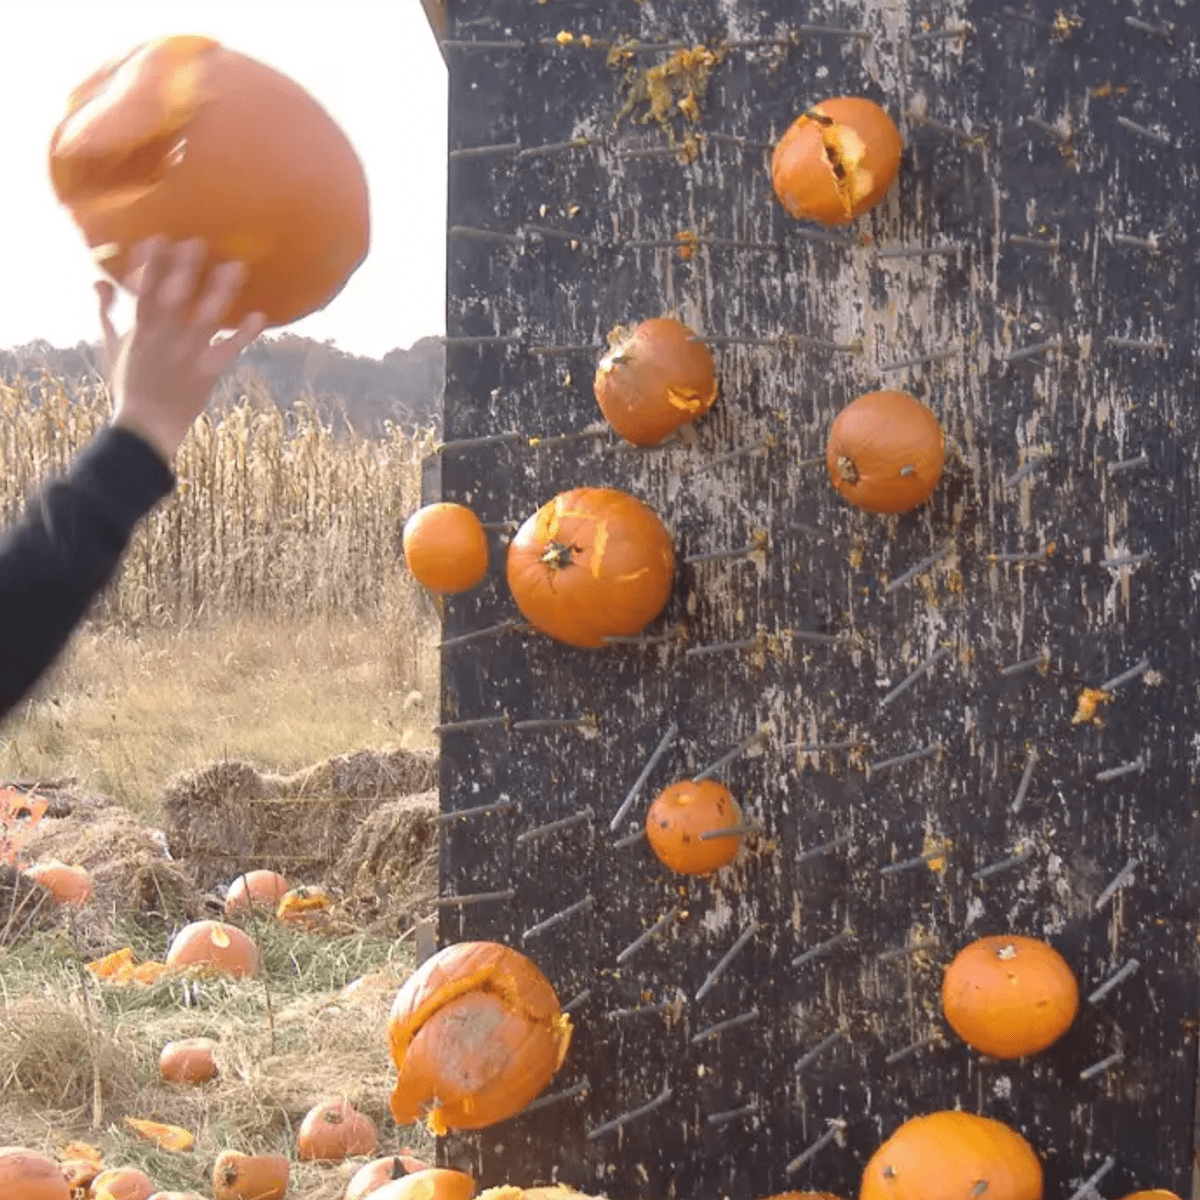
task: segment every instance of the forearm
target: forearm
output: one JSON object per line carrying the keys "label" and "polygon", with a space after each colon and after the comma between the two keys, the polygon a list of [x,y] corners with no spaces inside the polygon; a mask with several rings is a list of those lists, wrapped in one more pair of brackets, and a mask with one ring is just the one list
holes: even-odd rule
{"label": "forearm", "polygon": [[29,506],[22,520],[0,540],[0,716],[16,704],[57,656],[99,592],[112,579],[137,522],[173,488],[173,475],[165,462],[144,440],[125,430],[110,428],[98,436],[76,459],[65,476],[47,485]]}

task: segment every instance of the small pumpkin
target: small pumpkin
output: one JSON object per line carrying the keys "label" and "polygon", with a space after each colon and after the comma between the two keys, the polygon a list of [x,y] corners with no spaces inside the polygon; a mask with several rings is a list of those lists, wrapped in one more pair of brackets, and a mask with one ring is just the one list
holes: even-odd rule
{"label": "small pumpkin", "polygon": [[285,877],[273,871],[258,868],[238,876],[229,887],[225,899],[224,910],[227,916],[246,909],[260,909],[267,912],[273,912],[280,899],[288,892],[290,886]]}
{"label": "small pumpkin", "polygon": [[23,869],[22,874],[28,879],[45,887],[58,903],[73,906],[83,906],[92,898],[93,892],[91,879],[87,871],[80,867],[68,865],[53,859],[33,864]]}
{"label": "small pumpkin", "polygon": [[91,1194],[92,1200],[146,1200],[157,1190],[149,1177],[139,1169],[131,1166],[124,1166],[103,1170],[93,1181]]}
{"label": "small pumpkin", "polygon": [[442,1168],[429,1168],[385,1183],[369,1195],[369,1200],[471,1200],[475,1190],[474,1181],[470,1175],[459,1171]]}
{"label": "small pumpkin", "polygon": [[828,440],[826,459],[828,474],[835,489],[852,504],[872,513],[900,513],[916,508],[930,497],[941,478],[945,456],[945,436],[934,412],[905,392],[877,391],[860,396],[842,409],[833,423]]}
{"label": "small pumpkin", "polygon": [[71,1194],[62,1170],[53,1160],[38,1152],[20,1147],[0,1147],[0,1195],[9,1200],[71,1200]]}
{"label": "small pumpkin", "polygon": [[812,106],[795,120],[777,144],[772,157],[772,185],[781,204],[791,216],[830,225],[843,225],[871,209],[883,199],[897,177],[903,147],[897,128],[885,110],[873,101],[860,97],[836,97]]}
{"label": "small pumpkin", "polygon": [[163,1046],[159,1058],[159,1071],[163,1079],[176,1084],[198,1084],[207,1082],[216,1077],[218,1070],[213,1054],[217,1041],[207,1037],[193,1037],[170,1041]]}
{"label": "small pumpkin", "polygon": [[1073,972],[1059,952],[1045,942],[1030,937],[1011,935],[982,937],[961,950],[946,969],[942,986],[943,1011],[949,1024],[963,1040],[980,1052],[999,1059],[1014,1059],[1041,1052],[1064,1034],[1073,1022],[1079,1006],[1079,991]]}
{"label": "small pumpkin", "polygon": [[740,825],[742,816],[740,808],[729,789],[714,778],[698,781],[687,779],[675,782],[662,790],[651,804],[646,817],[646,832],[652,852],[671,870],[688,875],[707,875],[726,865],[737,855],[742,843],[741,834],[708,838],[701,836]]}
{"label": "small pumpkin", "polygon": [[219,1155],[213,1167],[212,1182],[214,1200],[283,1200],[289,1187],[290,1163],[286,1156],[275,1154],[249,1154],[227,1149]]}
{"label": "small pumpkin", "polygon": [[898,1128],[875,1152],[864,1170],[858,1200],[930,1200],[934,1198],[986,1196],[990,1200],[1043,1200],[1043,1178],[1041,1164],[1029,1143],[1015,1130],[1001,1122],[961,1111],[941,1111],[909,1120]]}
{"label": "small pumpkin", "polygon": [[246,264],[248,276],[225,322],[234,329],[249,312],[263,312],[272,326],[284,325],[325,306],[340,291],[366,255],[369,241],[368,192],[363,168],[348,140],[324,109],[298,84],[267,66],[202,36],[174,36],[144,44],[94,72],[70,95],[65,116],[53,133],[49,158],[51,181],[59,201],[67,206],[101,266],[117,281],[125,278],[133,245],[156,234],[176,241],[197,237],[207,242],[211,263],[238,259]]}
{"label": "small pumpkin", "polygon": [[340,1098],[323,1101],[312,1107],[302,1121],[297,1134],[297,1157],[302,1161],[340,1162],[349,1157],[371,1155],[378,1147],[378,1135],[374,1122],[366,1115],[360,1112],[346,1099]]}
{"label": "small pumpkin", "polygon": [[694,421],[708,412],[716,399],[718,388],[715,364],[711,351],[688,326],[671,317],[650,318],[630,329],[618,326],[608,334],[609,348],[600,361],[594,377],[594,393],[604,417],[623,439],[638,446],[657,446],[682,425]]}
{"label": "small pumpkin", "polygon": [[523,616],[540,631],[564,643],[587,648],[602,647],[606,637],[636,635],[663,610],[669,598],[676,565],[670,536],[652,510],[635,497],[617,489],[581,487],[557,495],[523,523],[508,548],[507,580],[514,599]]}
{"label": "small pumpkin", "polygon": [[319,928],[331,905],[331,901],[326,889],[320,886],[302,886],[290,890],[280,900],[276,909],[276,917],[281,922],[309,929]]}
{"label": "small pumpkin", "polygon": [[398,1074],[389,1105],[397,1125],[410,1124],[426,1114],[430,1128],[440,1134],[451,1128],[478,1129],[517,1114],[547,1086],[566,1056],[572,1030],[570,1018],[561,1011],[555,990],[530,958],[495,942],[463,942],[443,948],[419,967],[399,989],[391,1010],[388,1027],[389,1049]]}
{"label": "small pumpkin", "polygon": [[404,525],[402,543],[405,560],[412,575],[421,585],[438,594],[456,594],[475,588],[486,576],[489,559],[487,535],[477,515],[468,507],[454,502],[439,502],[422,507],[410,516]]}
{"label": "small pumpkin", "polygon": [[173,939],[166,958],[167,966],[172,969],[189,968],[201,968],[238,977],[252,976],[257,973],[259,960],[257,948],[248,935],[234,926],[213,920],[203,920],[185,926]]}

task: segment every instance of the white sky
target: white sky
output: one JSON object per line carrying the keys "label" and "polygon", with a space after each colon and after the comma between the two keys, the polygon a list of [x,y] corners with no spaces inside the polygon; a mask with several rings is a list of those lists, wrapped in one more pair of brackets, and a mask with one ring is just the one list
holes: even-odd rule
{"label": "white sky", "polygon": [[63,347],[99,337],[92,281],[97,277],[82,235],[55,198],[47,173],[47,146],[70,92],[96,68],[147,40],[182,33],[205,35],[280,70],[310,91],[342,127],[362,159],[371,191],[372,243],[369,257],[329,308],[288,327],[288,331],[319,340],[331,338],[346,352],[379,357],[392,348],[444,332],[444,241],[446,194],[446,71],[419,0],[0,0],[0,114],[0,204],[6,245],[0,259],[0,348],[42,339]]}

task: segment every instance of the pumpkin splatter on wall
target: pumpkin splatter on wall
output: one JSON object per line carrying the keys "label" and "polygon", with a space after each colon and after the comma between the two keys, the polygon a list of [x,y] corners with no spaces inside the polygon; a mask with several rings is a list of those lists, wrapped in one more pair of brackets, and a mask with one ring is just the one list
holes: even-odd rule
{"label": "pumpkin splatter on wall", "polygon": [[[986,0],[736,3],[732,0],[449,0],[451,137],[444,499],[471,507],[494,539],[486,581],[446,600],[442,726],[442,943],[487,939],[521,949],[549,979],[575,1031],[555,1079],[514,1119],[445,1139],[442,1158],[487,1183],[559,1180],[617,1196],[755,1196],[804,1187],[854,1195],[880,1146],[923,1162],[947,1129],[964,1148],[954,1167],[996,1195],[1068,1195],[1090,1178],[1107,1191],[1190,1186],[1197,993],[1196,696],[1191,682],[1196,494],[1196,164],[1187,114],[1200,110],[1200,15],[1171,3],[1003,6]],[[553,571],[545,607],[528,608],[501,569],[513,530],[575,488],[613,489],[637,499],[664,526],[674,557],[665,607],[655,591],[633,620],[604,578],[559,588],[595,543],[529,547],[530,570]],[[689,382],[700,407],[660,442],[608,425],[595,379],[612,331],[663,316],[679,322],[713,352],[718,398]],[[969,944],[988,936],[1045,942],[1067,966],[1079,995],[1046,957],[1021,993],[1048,1008],[1029,1057],[994,1059],[967,1045],[1017,1026],[941,990],[946,969]],[[739,841],[730,863],[682,874],[654,854],[645,815],[664,787],[696,776],[720,781],[736,801],[736,822],[695,834]],[[795,169],[825,170],[829,204],[797,219],[777,199],[771,161],[780,138],[808,112],[815,139]],[[706,46],[704,86],[617,121],[636,76]],[[885,123],[818,109],[834,97],[865,97],[885,112],[903,144],[894,182]],[[837,446],[834,422],[853,400],[882,392],[889,400]],[[1007,1127],[956,1125],[955,1109]],[[834,200],[861,214],[835,224]],[[546,613],[569,614],[566,638]]]}

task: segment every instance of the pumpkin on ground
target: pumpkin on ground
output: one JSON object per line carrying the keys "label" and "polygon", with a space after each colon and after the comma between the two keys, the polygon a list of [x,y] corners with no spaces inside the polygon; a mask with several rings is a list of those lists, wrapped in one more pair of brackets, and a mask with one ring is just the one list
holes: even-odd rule
{"label": "pumpkin on ground", "polygon": [[120,60],[102,66],[71,93],[65,116],[53,133],[48,161],[53,189],[82,231],[97,263],[115,279],[124,281],[133,245],[156,234],[172,240],[204,239],[211,264],[234,260],[246,263],[248,275],[225,321],[233,329],[251,312],[263,312],[271,326],[284,325],[327,305],[366,256],[369,242],[368,192],[362,165],[342,132],[321,106],[300,86],[267,66],[202,36],[174,36],[140,45]]}
{"label": "pumpkin on ground", "polygon": [[212,1053],[218,1042],[205,1036],[173,1040],[164,1045],[159,1055],[159,1069],[162,1079],[179,1084],[198,1084],[207,1082],[216,1077],[218,1069]]}
{"label": "pumpkin on ground", "polygon": [[137,1136],[166,1150],[185,1152],[192,1149],[194,1144],[194,1136],[190,1131],[178,1126],[145,1119],[126,1116],[123,1121]]}
{"label": "pumpkin on ground", "polygon": [[711,837],[705,836],[740,825],[742,817],[740,807],[726,786],[715,779],[695,780],[679,780],[661,791],[648,810],[645,827],[650,847],[658,858],[670,869],[683,874],[704,875],[715,871],[729,863],[737,854],[743,841],[740,834]]}
{"label": "pumpkin on ground", "polygon": [[1121,1200],[1182,1200],[1177,1194],[1165,1189],[1141,1190],[1127,1195]]}
{"label": "pumpkin on ground", "polygon": [[559,494],[523,523],[508,548],[507,580],[514,599],[523,616],[540,631],[567,644],[589,648],[603,647],[606,637],[636,635],[665,608],[670,595],[676,565],[671,538],[654,512],[635,497],[617,489],[582,487]]}
{"label": "pumpkin on ground", "polygon": [[259,869],[240,874],[231,884],[226,894],[224,908],[226,915],[247,909],[259,909],[265,912],[274,912],[279,901],[289,890],[290,886],[286,878],[274,871]]}
{"label": "pumpkin on ground", "polygon": [[628,442],[644,447],[659,444],[678,428],[703,416],[713,406],[718,390],[715,364],[711,351],[688,326],[670,317],[647,319],[631,329],[619,326],[608,333],[609,349],[601,359],[594,377],[594,392],[601,411],[615,431]]}
{"label": "pumpkin on ground", "polygon": [[942,1111],[912,1119],[899,1127],[875,1152],[864,1170],[858,1200],[949,1200],[986,1196],[988,1200],[1043,1200],[1043,1178],[1041,1164],[1028,1142],[1012,1128],[996,1120],[958,1111]]}
{"label": "pumpkin on ground", "polygon": [[840,411],[832,426],[827,445],[826,463],[830,480],[837,491],[853,505],[873,513],[905,513],[925,502],[936,488],[944,468],[945,440],[941,425],[933,412],[907,393],[892,391],[875,391],[860,396]]}
{"label": "pumpkin on ground", "polygon": [[323,1101],[312,1107],[304,1118],[297,1133],[297,1157],[303,1161],[340,1162],[348,1157],[365,1156],[374,1153],[378,1145],[378,1134],[373,1121],[366,1115],[358,1111],[348,1100],[339,1098]]}
{"label": "pumpkin on ground", "polygon": [[74,906],[82,906],[92,899],[93,892],[91,879],[87,871],[80,867],[68,865],[53,859],[33,864],[23,869],[22,874],[28,879],[46,888],[58,903]]}
{"label": "pumpkin on ground", "polygon": [[58,1166],[73,1198],[77,1193],[86,1196],[96,1176],[104,1169],[102,1161],[80,1158],[69,1157],[61,1159]]}
{"label": "pumpkin on ground", "polygon": [[351,1179],[347,1186],[343,1200],[363,1200],[376,1189],[387,1183],[430,1168],[431,1164],[406,1153],[402,1153],[373,1160],[363,1165]]}
{"label": "pumpkin on ground", "polygon": [[288,1190],[290,1171],[290,1163],[286,1156],[275,1154],[249,1154],[227,1149],[219,1155],[213,1167],[212,1182],[214,1200],[283,1200]]}
{"label": "pumpkin on ground", "polygon": [[814,220],[827,225],[843,225],[879,204],[897,177],[903,147],[898,130],[884,109],[863,97],[837,97],[814,105],[793,122],[774,149],[771,166],[773,187],[781,204],[794,218]]}
{"label": "pumpkin on ground", "polygon": [[276,910],[276,917],[281,922],[308,929],[316,929],[322,927],[331,905],[331,900],[325,888],[318,886],[301,886],[286,893],[280,900]]}
{"label": "pumpkin on ground", "polygon": [[91,1200],[147,1200],[157,1189],[146,1174],[136,1167],[124,1166],[103,1170],[94,1180],[92,1186]]}
{"label": "pumpkin on ground", "polygon": [[468,507],[454,502],[438,502],[420,508],[407,519],[402,534],[402,548],[408,568],[418,583],[435,593],[445,595],[461,593],[477,586],[486,576],[489,560],[487,535],[477,515]]}
{"label": "pumpkin on ground", "polygon": [[470,1200],[474,1193],[474,1180],[470,1175],[459,1171],[441,1168],[428,1168],[382,1184],[378,1189],[368,1194],[368,1200]]}
{"label": "pumpkin on ground", "polygon": [[203,920],[185,926],[173,939],[166,958],[167,966],[172,969],[191,968],[202,968],[236,977],[252,976],[257,973],[259,958],[256,946],[246,933],[234,926],[212,920]]}
{"label": "pumpkin on ground", "polygon": [[391,1010],[388,1029],[389,1047],[398,1074],[390,1105],[396,1123],[404,1126],[426,1116],[430,1127],[439,1134],[453,1128],[476,1130],[513,1116],[544,1090],[563,1062],[571,1037],[571,1019],[561,1011],[555,990],[532,961],[516,951],[495,942],[465,942],[446,947],[427,960],[399,989]]}
{"label": "pumpkin on ground", "polygon": [[30,1149],[10,1146],[0,1148],[0,1196],[14,1200],[71,1200],[71,1193],[60,1166],[47,1156]]}
{"label": "pumpkin on ground", "polygon": [[1041,1052],[1063,1035],[1071,1025],[1079,1007],[1079,991],[1073,972],[1061,955],[1045,942],[1028,937],[1013,935],[982,937],[961,950],[945,971],[942,987],[943,1010],[949,1024],[964,1041],[981,1052],[997,1059],[1013,1059]]}

